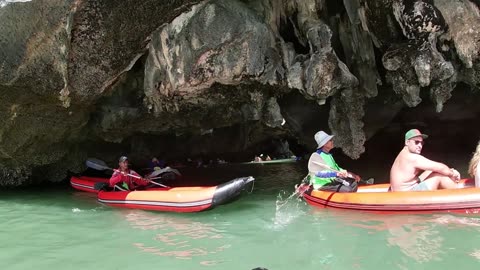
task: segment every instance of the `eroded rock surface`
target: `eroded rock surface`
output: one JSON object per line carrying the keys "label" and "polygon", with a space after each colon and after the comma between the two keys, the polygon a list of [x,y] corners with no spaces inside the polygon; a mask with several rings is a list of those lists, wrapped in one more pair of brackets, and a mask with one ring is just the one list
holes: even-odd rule
{"label": "eroded rock surface", "polygon": [[[167,157],[222,156],[249,158],[272,138],[279,143],[278,149],[285,149],[286,139],[309,150],[314,147],[313,133],[321,128],[336,135],[336,145],[354,160],[362,155],[367,139],[384,127],[401,111],[403,105],[409,109],[427,101],[436,113],[442,112],[458,87],[469,87],[475,95],[479,87],[480,13],[477,0],[353,0],[335,1],[313,0],[180,0],[174,1],[36,0],[0,2],[0,113],[3,124],[0,129],[0,186],[14,186],[44,181],[60,181],[68,171],[80,172],[86,157],[95,156],[113,164],[118,155],[127,154],[138,160],[161,154]],[[465,108],[469,117],[479,112],[471,106]]]}

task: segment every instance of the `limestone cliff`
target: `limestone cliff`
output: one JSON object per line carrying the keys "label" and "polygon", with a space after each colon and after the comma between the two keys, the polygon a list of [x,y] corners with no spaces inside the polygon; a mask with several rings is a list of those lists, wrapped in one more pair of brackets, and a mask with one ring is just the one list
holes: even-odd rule
{"label": "limestone cliff", "polygon": [[[247,0],[171,0],[116,1],[98,0],[66,0],[0,1],[0,114],[3,124],[0,129],[0,186],[16,186],[38,181],[59,181],[70,171],[79,172],[86,157],[95,156],[111,162],[122,153],[139,160],[154,155],[181,157],[201,155],[249,157],[268,140],[278,142],[280,151],[286,151],[286,141],[308,149],[314,147],[313,134],[320,128],[336,134],[336,145],[352,158],[360,158],[367,139],[386,126],[405,107],[416,107],[426,102],[439,114],[460,85],[475,94],[479,87],[480,12],[477,1],[461,0]],[[479,118],[478,106],[462,107],[470,112],[467,117]]]}

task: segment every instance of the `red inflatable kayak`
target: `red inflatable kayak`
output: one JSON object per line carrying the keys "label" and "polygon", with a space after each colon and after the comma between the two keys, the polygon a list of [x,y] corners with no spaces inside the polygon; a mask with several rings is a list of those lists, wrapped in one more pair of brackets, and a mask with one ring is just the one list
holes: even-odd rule
{"label": "red inflatable kayak", "polygon": [[94,187],[95,183],[108,183],[109,179],[108,178],[94,177],[82,176],[76,177],[78,176],[72,176],[70,180],[70,183],[73,188],[83,191],[89,192],[98,193],[98,189],[96,191]]}
{"label": "red inflatable kayak", "polygon": [[381,184],[360,186],[357,192],[351,193],[341,193],[309,189],[302,195],[305,201],[311,205],[323,208],[329,207],[356,210],[360,210],[386,212],[411,212],[426,211],[430,212],[439,211],[456,211],[464,212],[467,210],[480,210],[480,189],[471,186],[470,180],[464,179],[461,181],[466,187],[459,189],[448,189],[429,191],[414,191],[392,192],[388,191],[390,184]]}
{"label": "red inflatable kayak", "polygon": [[176,212],[197,212],[211,209],[219,205],[227,203],[239,196],[241,192],[253,183],[254,177],[243,177],[234,179],[216,186],[175,187],[170,188],[150,188],[146,190],[128,191],[113,191],[95,190],[95,183],[108,182],[107,178],[85,177],[71,177],[71,186],[81,191],[96,192],[98,201],[107,205],[116,207],[141,209],[148,210]]}

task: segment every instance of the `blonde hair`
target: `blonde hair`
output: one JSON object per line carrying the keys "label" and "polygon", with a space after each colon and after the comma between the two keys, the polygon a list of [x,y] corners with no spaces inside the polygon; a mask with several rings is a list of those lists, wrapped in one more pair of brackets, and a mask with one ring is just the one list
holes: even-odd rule
{"label": "blonde hair", "polygon": [[468,173],[472,178],[473,176],[474,178],[476,169],[480,160],[480,140],[476,148],[476,150],[473,154],[472,158],[470,161],[468,171]]}

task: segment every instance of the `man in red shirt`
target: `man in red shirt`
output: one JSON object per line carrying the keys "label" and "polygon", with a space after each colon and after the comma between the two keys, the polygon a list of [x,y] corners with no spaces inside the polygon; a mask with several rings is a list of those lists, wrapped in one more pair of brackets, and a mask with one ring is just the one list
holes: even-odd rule
{"label": "man in red shirt", "polygon": [[119,168],[115,170],[109,181],[109,187],[116,187],[122,190],[134,190],[138,186],[146,186],[149,182],[149,181],[142,179],[140,175],[134,171],[129,168],[128,158],[126,156],[122,156],[119,160]]}

